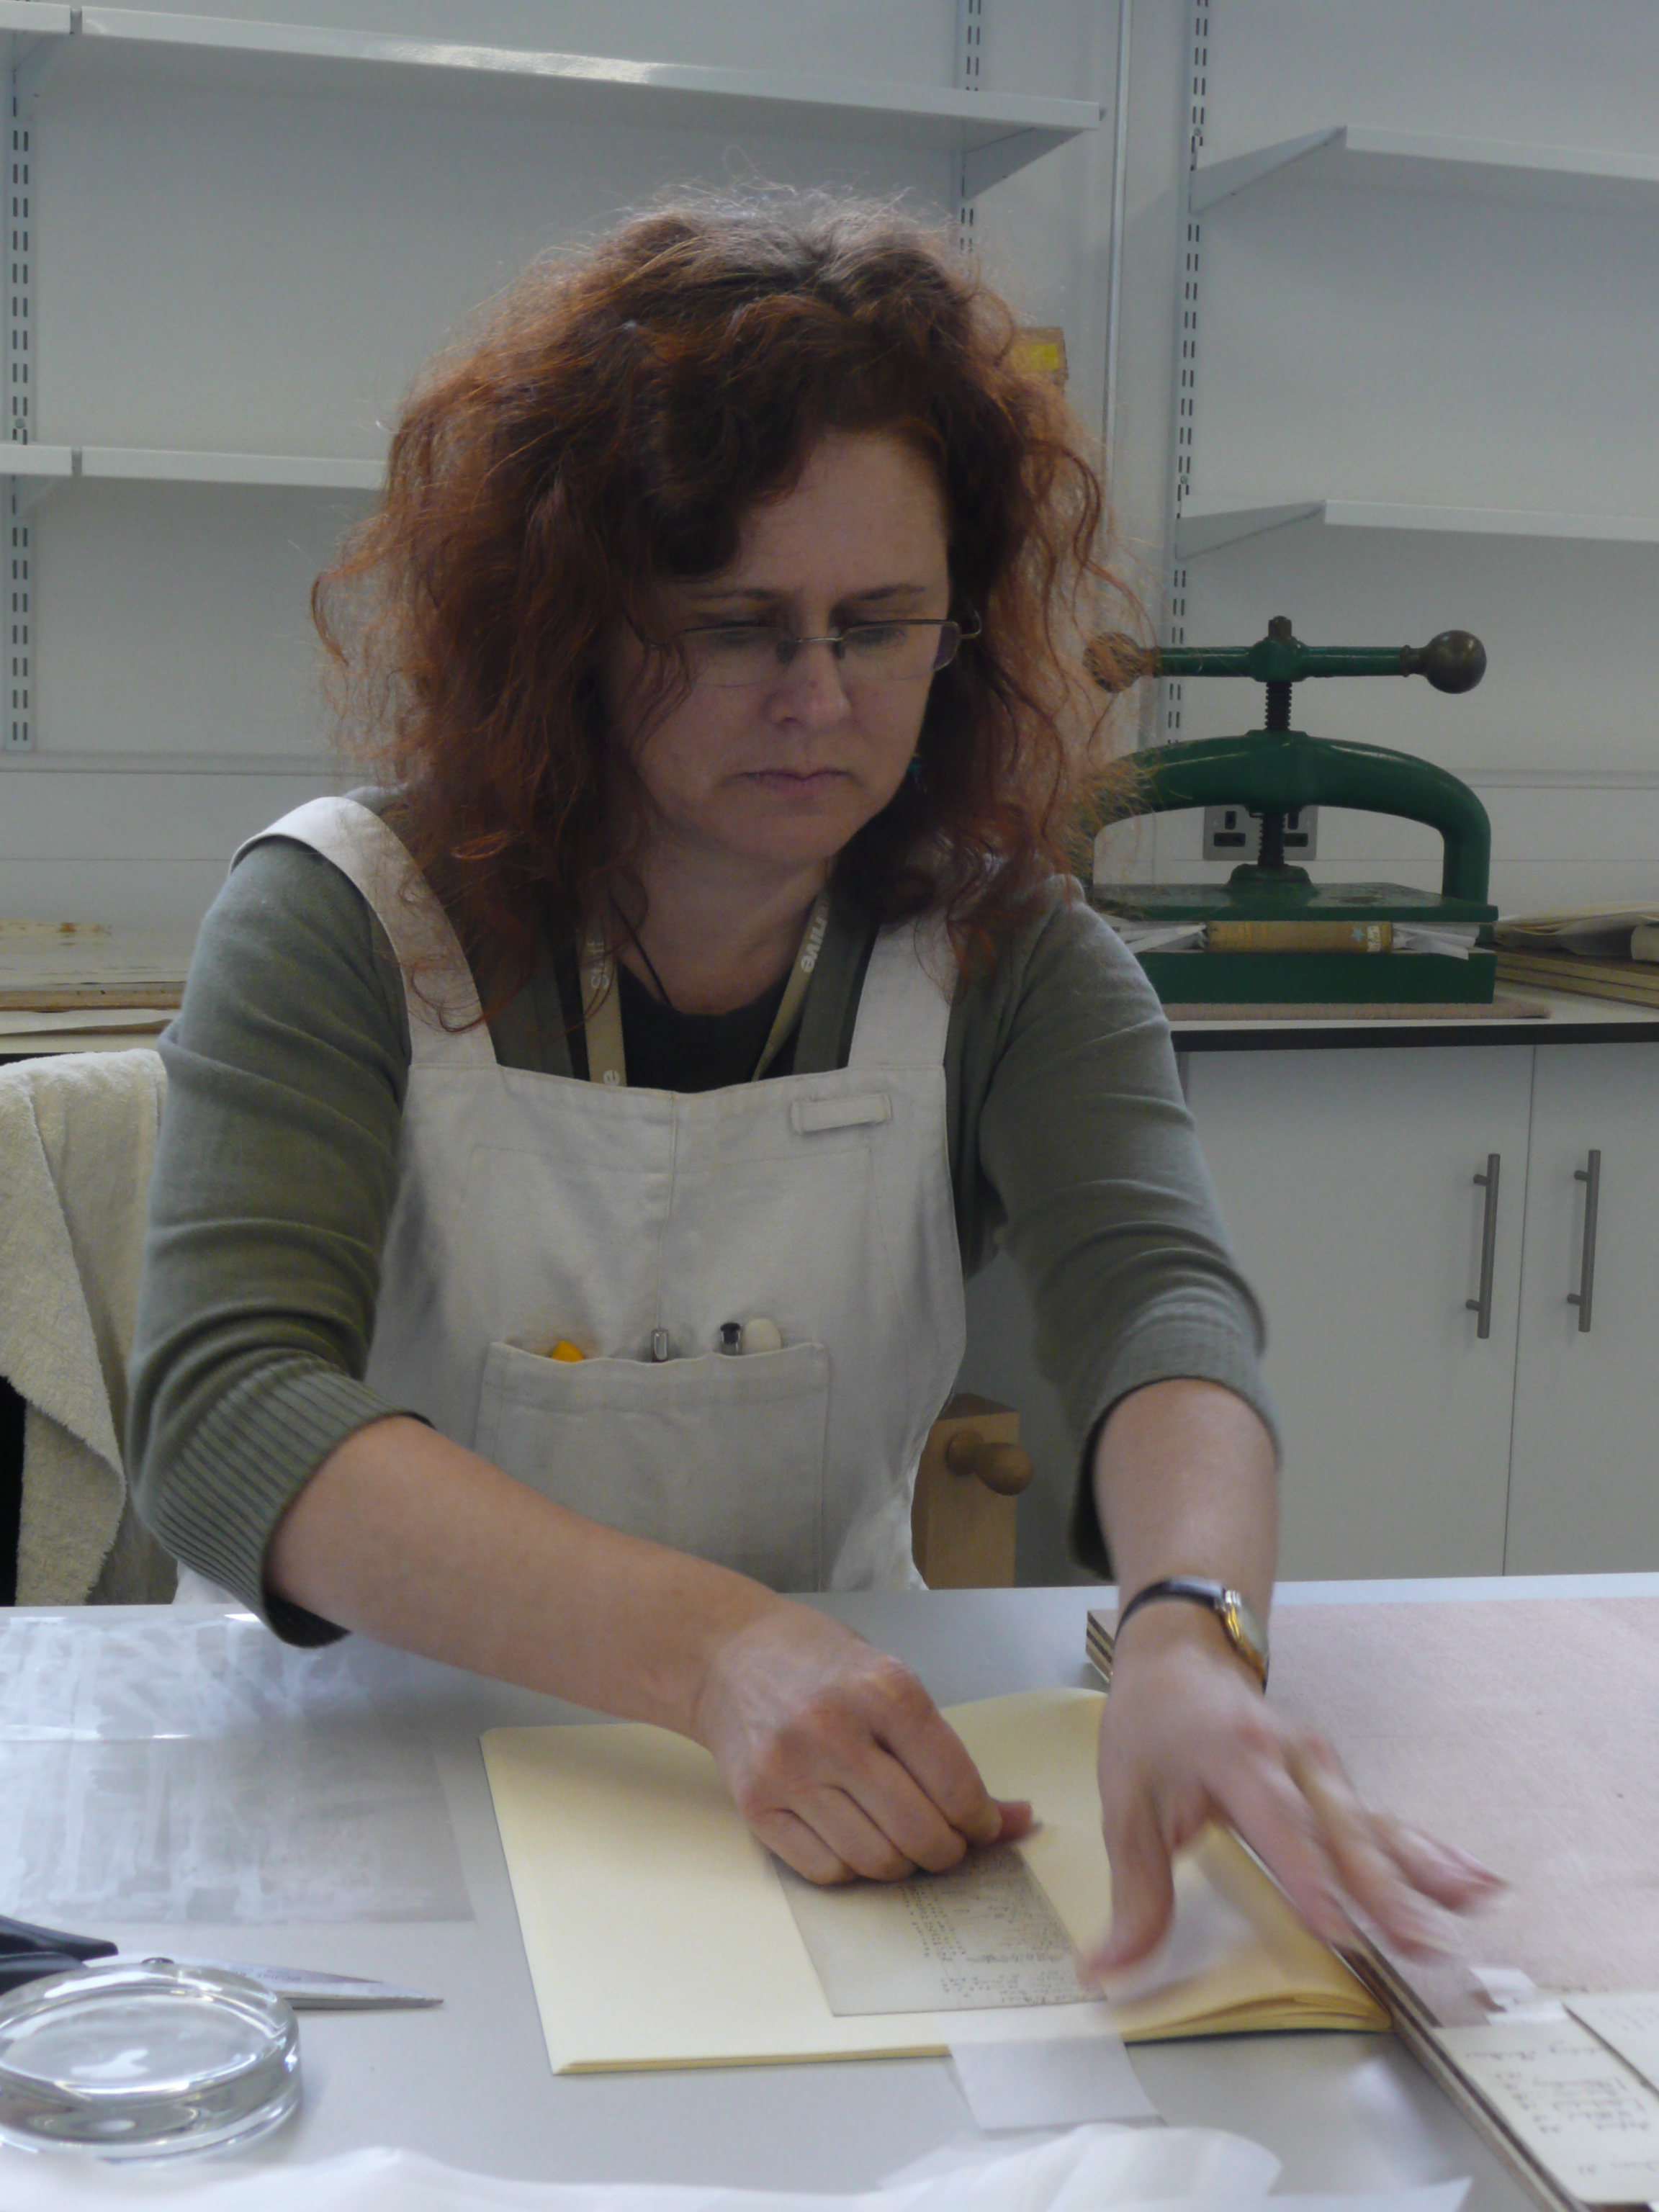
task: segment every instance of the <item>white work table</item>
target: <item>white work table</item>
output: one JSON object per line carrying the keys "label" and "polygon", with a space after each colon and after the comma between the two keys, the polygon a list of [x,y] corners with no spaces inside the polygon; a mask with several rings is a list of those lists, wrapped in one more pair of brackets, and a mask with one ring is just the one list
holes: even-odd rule
{"label": "white work table", "polygon": [[[923,2060],[557,2077],[550,2069],[478,1747],[480,1732],[495,1725],[575,1717],[550,1700],[357,1644],[343,1674],[370,1686],[378,1722],[421,1736],[434,1752],[474,1917],[277,1926],[88,1923],[84,1913],[57,1923],[116,1938],[125,1951],[270,1960],[413,1983],[442,1993],[441,2010],[303,2017],[304,2102],[299,2118],[263,2150],[270,2161],[312,2160],[374,2143],[410,2148],[471,2171],[516,2178],[672,2179],[713,2184],[858,2189],[938,2146],[973,2132],[947,2063]],[[1528,2199],[1390,2037],[1308,2036],[1218,2039],[1136,2048],[1133,2063],[1169,2122],[1225,2127],[1267,2143],[1284,2160],[1285,2189],[1342,2191],[1473,2174],[1472,2212],[1510,2212]],[[912,1664],[942,1705],[1039,1686],[1097,1684],[1082,1659],[1085,1609],[1112,1596],[1097,1588],[816,1599]],[[1452,1583],[1310,1584],[1282,1590],[1279,1606],[1462,1597],[1479,1604],[1530,1595],[1659,1595],[1659,1575]],[[0,1614],[0,1645],[46,1619],[69,1623],[76,1646],[140,1626],[158,1689],[175,1696],[202,1610],[93,1609]],[[27,1713],[0,1711],[0,1748]],[[129,1704],[143,1708],[144,1681],[128,1679]],[[338,1728],[358,1726],[344,1698]]]}
{"label": "white work table", "polygon": [[[1659,1008],[1535,988],[1499,985],[1499,1000],[1519,1000],[1545,1010],[1543,1017],[1507,1018],[1473,1009],[1468,1015],[1427,1018],[1407,1012],[1384,1018],[1328,1018],[1312,1011],[1307,1018],[1265,1018],[1245,1006],[1226,1018],[1195,1019],[1177,1009],[1170,1020],[1176,1052],[1379,1047],[1659,1042]],[[100,1030],[40,1030],[0,1034],[0,1060],[74,1052],[111,1052],[150,1045],[174,1016],[173,1011],[124,1009],[106,1018],[121,1025]]]}

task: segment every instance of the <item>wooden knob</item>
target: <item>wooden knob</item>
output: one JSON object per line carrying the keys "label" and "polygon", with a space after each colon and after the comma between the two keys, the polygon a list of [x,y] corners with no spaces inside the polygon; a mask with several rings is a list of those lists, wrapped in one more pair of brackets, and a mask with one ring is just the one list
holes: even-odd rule
{"label": "wooden knob", "polygon": [[1126,690],[1146,677],[1159,672],[1159,649],[1121,633],[1101,633],[1090,639],[1082,655],[1085,670],[1101,689],[1112,694]]}
{"label": "wooden knob", "polygon": [[1015,1496],[1024,1492],[1032,1481],[1035,1470],[1030,1455],[1016,1444],[989,1441],[964,1430],[951,1437],[944,1452],[946,1468],[961,1477],[973,1476],[998,1495]]}

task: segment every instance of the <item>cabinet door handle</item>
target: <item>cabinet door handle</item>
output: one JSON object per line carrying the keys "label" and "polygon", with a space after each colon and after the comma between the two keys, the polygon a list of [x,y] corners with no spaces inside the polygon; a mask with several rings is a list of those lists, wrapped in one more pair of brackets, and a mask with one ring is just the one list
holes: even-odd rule
{"label": "cabinet door handle", "polygon": [[1600,1149],[1588,1151],[1586,1169],[1575,1171],[1575,1179],[1586,1185],[1580,1269],[1579,1290],[1567,1294],[1567,1302],[1579,1307],[1578,1332],[1588,1333],[1591,1327],[1599,1208],[1599,1192],[1601,1156]]}
{"label": "cabinet door handle", "polygon": [[1466,1301],[1466,1309],[1477,1314],[1477,1339],[1486,1340],[1491,1335],[1501,1156],[1495,1152],[1488,1154],[1485,1173],[1475,1173],[1473,1183],[1485,1189],[1479,1296]]}

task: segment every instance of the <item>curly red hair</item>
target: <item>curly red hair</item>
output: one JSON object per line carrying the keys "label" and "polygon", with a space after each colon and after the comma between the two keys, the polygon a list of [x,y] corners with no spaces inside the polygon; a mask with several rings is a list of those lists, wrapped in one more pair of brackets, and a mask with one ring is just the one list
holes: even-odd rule
{"label": "curly red hair", "polygon": [[535,264],[416,385],[392,435],[385,494],[313,587],[313,612],[331,657],[342,741],[399,790],[398,827],[502,1002],[533,964],[538,929],[571,933],[628,867],[643,822],[636,780],[605,730],[595,673],[600,640],[618,617],[662,653],[671,681],[688,681],[657,602],[665,580],[713,574],[733,560],[747,512],[790,485],[825,432],[889,431],[907,440],[937,471],[947,521],[954,612],[978,616],[982,634],[933,681],[914,776],[838,857],[836,877],[883,920],[944,908],[959,945],[988,945],[1070,854],[1085,798],[1108,776],[1097,756],[1103,711],[1077,660],[1089,600],[1115,582],[1101,558],[1104,492],[1079,428],[1054,387],[1021,365],[1012,315],[947,242],[885,207],[779,197],[677,204],[636,218],[585,251]]}

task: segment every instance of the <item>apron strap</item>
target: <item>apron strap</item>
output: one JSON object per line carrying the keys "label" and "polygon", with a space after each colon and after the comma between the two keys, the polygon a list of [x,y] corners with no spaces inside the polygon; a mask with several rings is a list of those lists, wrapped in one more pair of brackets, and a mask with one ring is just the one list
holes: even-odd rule
{"label": "apron strap", "polygon": [[579,952],[579,975],[583,1000],[583,1019],[590,1081],[614,1087],[625,1087],[627,1082],[620,995],[617,982],[617,964],[599,924],[592,923],[585,934]]}
{"label": "apron strap", "polygon": [[396,833],[368,807],[344,797],[324,796],[305,803],[240,847],[230,863],[233,867],[253,845],[277,837],[301,843],[319,852],[352,882],[384,928],[403,976],[413,1064],[491,1069],[497,1064],[470,967],[449,919]]}
{"label": "apron strap", "polygon": [[866,973],[848,1060],[848,1067],[930,1068],[942,1065],[958,967],[943,916],[928,914],[917,921],[893,924],[878,933]]}

